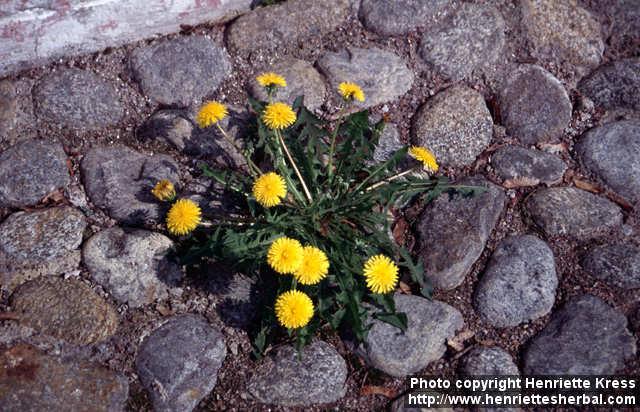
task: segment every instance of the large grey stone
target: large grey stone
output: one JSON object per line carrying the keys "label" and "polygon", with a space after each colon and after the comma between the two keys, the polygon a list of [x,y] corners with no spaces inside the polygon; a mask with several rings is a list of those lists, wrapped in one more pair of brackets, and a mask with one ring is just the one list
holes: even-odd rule
{"label": "large grey stone", "polygon": [[5,219],[0,225],[0,288],[10,291],[23,282],[44,275],[57,275],[77,269],[80,262],[80,254],[79,247],[82,241],[86,221],[84,215],[74,208],[64,206],[27,212],[16,212]]}
{"label": "large grey stone", "polygon": [[365,102],[355,101],[355,105],[362,108],[366,108],[395,100],[407,93],[411,87],[414,80],[414,74],[407,66],[403,59],[394,53],[377,48],[366,49],[353,47],[336,52],[325,52],[317,62],[319,69],[328,79],[335,96],[337,96],[337,87],[342,82],[353,82],[359,85],[365,93]]}
{"label": "large grey stone", "polygon": [[69,172],[67,166],[67,157],[60,143],[34,140],[26,140],[16,144],[0,154],[0,207],[19,207],[35,205],[45,196],[57,189],[67,187],[70,182]]}
{"label": "large grey stone", "polygon": [[169,156],[156,154],[151,156],[140,153],[124,146],[114,146],[112,147],[97,147],[90,150],[85,156],[81,163],[81,169],[85,186],[87,193],[94,205],[100,207],[113,218],[123,223],[136,225],[157,223],[164,218],[163,205],[151,195],[151,190],[160,179],[168,179],[177,185],[179,181],[179,173],[178,164]]}
{"label": "large grey stone", "polygon": [[583,239],[597,236],[622,224],[622,214],[620,208],[612,202],[593,194],[573,187],[556,187],[537,190],[526,200],[526,207],[534,223],[544,231],[547,236],[568,236]]}
{"label": "large grey stone", "polygon": [[634,337],[627,328],[627,320],[624,315],[607,304],[601,299],[591,295],[583,295],[568,302],[564,307],[553,314],[551,320],[545,327],[530,343],[524,355],[524,373],[540,375],[604,375],[613,374],[625,366],[625,361],[636,355],[636,345]]}
{"label": "large grey stone", "polygon": [[263,359],[257,366],[254,374],[248,382],[248,391],[257,400],[262,403],[286,406],[307,406],[335,402],[344,396],[346,392],[345,382],[348,375],[347,363],[332,346],[322,341],[315,341],[303,349],[300,355],[294,347],[288,345],[278,348],[275,354]]}
{"label": "large grey stone", "polygon": [[403,377],[414,374],[425,368],[428,364],[441,358],[446,350],[446,341],[454,336],[457,331],[463,328],[464,323],[461,313],[455,308],[445,303],[434,300],[429,300],[413,295],[402,295],[398,294],[394,298],[397,311],[406,313],[408,320],[408,328],[404,333],[396,327],[379,320],[373,320],[371,328],[360,350],[370,365],[394,377]]}
{"label": "large grey stone", "polygon": [[536,150],[528,149],[516,146],[503,146],[491,155],[491,163],[497,175],[505,181],[505,186],[509,185],[518,186],[534,186],[540,183],[549,185],[557,183],[561,180],[567,168],[567,166],[562,159],[552,154]]}
{"label": "large grey stone", "polygon": [[167,297],[169,288],[176,285],[182,276],[181,268],[167,257],[173,246],[173,242],[163,234],[142,230],[134,230],[126,231],[119,227],[113,227],[97,233],[86,242],[83,247],[83,260],[93,279],[102,286],[119,302],[126,303],[131,307],[138,307]]}
{"label": "large grey stone", "polygon": [[229,76],[232,70],[231,62],[226,51],[207,37],[197,35],[195,36],[181,36],[174,39],[161,41],[150,46],[145,46],[134,50],[131,56],[131,66],[134,74],[144,94],[160,104],[185,106],[201,100],[215,91],[225,78]]}
{"label": "large grey stone", "polygon": [[529,235],[509,236],[502,241],[494,252],[488,265],[476,288],[474,299],[474,306],[478,314],[491,325],[498,327],[510,327],[542,317],[551,311],[554,303],[556,290],[558,283],[553,253],[546,243],[534,236]]}
{"label": "large grey stone", "polygon": [[463,85],[455,85],[439,93],[428,101],[421,107],[413,118],[412,139],[415,144],[429,148],[435,155],[439,163],[456,167],[460,167],[473,163],[478,155],[488,146],[492,138],[493,130],[493,120],[482,96],[477,92]]}
{"label": "large grey stone", "polygon": [[[286,79],[287,85],[285,88],[278,88],[272,95],[273,101],[281,101],[292,104],[297,97],[304,96],[304,106],[313,111],[317,110],[324,102],[326,91],[324,80],[318,71],[309,63],[305,61],[289,57],[277,62],[271,66],[265,67],[259,74],[263,72],[274,72],[281,75]],[[264,88],[258,84],[254,76],[251,80],[249,86],[249,91],[254,97],[267,102],[268,96]]]}
{"label": "large grey stone", "polygon": [[374,162],[382,163],[390,159],[394,153],[405,146],[401,140],[399,131],[396,125],[391,123],[385,123],[384,127],[379,137],[372,156]]}
{"label": "large grey stone", "polygon": [[190,411],[215,387],[218,372],[226,356],[226,347],[222,333],[211,326],[203,317],[189,314],[174,317],[152,332],[141,344],[136,360],[136,370],[142,383],[150,394],[155,411]]}
{"label": "large grey stone", "polygon": [[502,122],[510,135],[518,139],[524,144],[531,145],[543,140],[548,140],[560,136],[571,120],[572,108],[568,95],[561,83],[550,73],[538,66],[532,65],[521,65],[516,67],[500,87],[498,97]]}
{"label": "large grey stone", "polygon": [[290,0],[281,4],[258,8],[234,21],[227,30],[227,43],[232,50],[245,55],[256,49],[264,49],[268,50],[278,47],[297,47],[299,43],[316,36],[321,36],[333,30],[345,19],[350,10],[351,0],[328,0],[320,2],[313,0]]}
{"label": "large grey stone", "polygon": [[124,115],[124,107],[117,92],[116,84],[92,72],[75,68],[67,68],[58,72],[54,72],[42,78],[34,89],[34,98],[36,114],[40,121],[57,124],[62,127],[77,129],[96,130],[117,124]]}
{"label": "large grey stone", "polygon": [[492,231],[504,207],[505,195],[501,189],[479,176],[459,182],[463,185],[482,186],[487,189],[482,193],[470,198],[459,194],[443,194],[426,207],[420,218],[417,228],[419,254],[424,261],[425,277],[440,289],[452,289],[461,284],[474,263],[479,258]]}
{"label": "large grey stone", "polygon": [[619,108],[620,107],[640,110],[640,59],[636,58],[631,58],[610,62],[598,68],[587,77],[582,80],[579,84],[580,91],[590,98],[599,106],[609,109]]}
{"label": "large grey stone", "polygon": [[9,131],[15,126],[18,107],[16,92],[14,83],[8,80],[2,80],[0,83],[0,142],[7,138]]}
{"label": "large grey stone", "polygon": [[519,375],[519,371],[510,354],[503,349],[498,347],[489,347],[477,346],[467,353],[462,360],[461,365],[462,372],[466,375],[471,376],[494,376]]}
{"label": "large grey stone", "polygon": [[75,0],[39,0],[35,1],[3,0],[0,5],[3,18],[0,22],[0,31],[3,35],[3,40],[0,44],[0,56],[6,57],[0,61],[0,79],[10,73],[45,64],[52,60],[67,56],[89,54],[110,47],[116,47],[156,36],[180,32],[186,26],[221,23],[249,10],[255,0],[181,0],[177,1],[147,0],[143,3],[138,0],[103,0],[97,1]]}
{"label": "large grey stone", "polygon": [[78,345],[86,345],[101,341],[109,337],[115,333],[119,322],[117,313],[113,307],[84,283],[76,279],[65,280],[55,277],[41,277],[19,286],[11,297],[11,304],[21,323],[35,329],[39,332]]}
{"label": "large grey stone", "polygon": [[576,0],[521,0],[522,18],[525,34],[533,47],[531,55],[541,60],[567,61],[578,66],[593,67],[598,65],[602,57],[604,46],[600,31],[600,25],[589,12],[578,5]]}
{"label": "large grey stone", "polygon": [[125,410],[130,386],[126,377],[101,366],[83,361],[64,359],[47,355],[31,345],[20,344],[9,348],[0,354],[0,403],[4,412],[43,411],[80,411],[117,412]]}
{"label": "large grey stone", "polygon": [[625,289],[631,289],[640,288],[640,247],[629,243],[622,243],[620,244],[611,244],[593,247],[585,256],[582,261],[582,265],[585,270],[594,277],[602,280],[611,285]]}
{"label": "large grey stone", "polygon": [[583,165],[590,171],[600,178],[617,193],[632,202],[640,201],[640,120],[630,120],[611,123],[592,129],[585,134],[576,147],[576,151]]}
{"label": "large grey stone", "polygon": [[403,35],[421,26],[427,26],[435,22],[437,17],[449,10],[450,0],[363,0],[360,5],[359,14],[361,20],[366,28],[372,31],[383,35],[390,36]]}
{"label": "large grey stone", "polygon": [[422,37],[419,49],[420,56],[426,61],[432,64],[438,71],[455,80],[459,80],[468,76],[475,70],[495,64],[501,56],[505,42],[505,23],[499,11],[493,6],[468,3],[459,3],[448,16],[438,19],[438,23],[427,25],[427,29]]}

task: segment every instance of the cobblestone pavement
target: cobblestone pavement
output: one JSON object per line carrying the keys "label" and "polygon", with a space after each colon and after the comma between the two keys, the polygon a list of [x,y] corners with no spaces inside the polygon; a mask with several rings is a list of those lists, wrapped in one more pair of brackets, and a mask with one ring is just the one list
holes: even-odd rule
{"label": "cobblestone pavement", "polygon": [[[102,410],[284,410],[292,406],[366,410],[386,407],[395,396],[370,395],[371,387],[386,387],[386,394],[399,396],[407,373],[448,374],[498,370],[508,373],[640,373],[637,350],[640,322],[640,17],[634,0],[423,1],[419,0],[293,0],[255,9],[224,25],[187,27],[180,33],[61,61],[0,80],[0,367],[0,409],[21,410],[39,407]],[[416,296],[397,295],[397,305],[409,315],[409,331],[400,337],[384,324],[375,323],[366,343],[358,348],[325,331],[299,361],[289,345],[278,345],[260,362],[252,358],[248,332],[261,303],[252,278],[215,265],[187,274],[168,256],[173,244],[162,225],[163,211],[148,192],[157,179],[169,177],[214,214],[233,213],[235,204],[199,176],[196,164],[203,160],[229,167],[243,167],[234,149],[194,127],[194,112],[203,100],[214,98],[233,106],[227,127],[236,140],[246,136],[247,95],[261,96],[253,77],[264,69],[277,69],[292,87],[277,98],[289,101],[301,93],[315,112],[329,117],[337,111],[336,83],[347,80],[361,84],[368,98],[362,105],[388,121],[376,157],[408,142],[429,146],[442,164],[441,173],[454,180],[486,186],[488,190],[474,198],[442,196],[429,205],[415,204],[398,212],[393,235],[425,260],[426,275],[436,287],[433,302]]]}

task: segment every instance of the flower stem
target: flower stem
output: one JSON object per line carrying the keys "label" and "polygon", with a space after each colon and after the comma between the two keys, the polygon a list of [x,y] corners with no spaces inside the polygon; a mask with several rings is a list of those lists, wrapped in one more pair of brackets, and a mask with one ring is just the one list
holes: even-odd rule
{"label": "flower stem", "polygon": [[255,177],[256,173],[260,175],[263,173],[259,167],[247,156],[244,152],[230,137],[226,132],[220,125],[219,123],[215,123],[217,127],[227,142],[233,146],[243,157],[247,163],[251,172]]}
{"label": "flower stem", "polygon": [[416,170],[418,168],[411,168],[409,169],[391,176],[370,186],[365,189],[365,191],[368,191],[373,190],[390,182],[397,179],[407,175]]}
{"label": "flower stem", "polygon": [[313,203],[313,199],[309,190],[298,168],[289,151],[279,130],[275,132],[280,144],[284,151],[301,184],[306,197],[307,197],[309,203]]}

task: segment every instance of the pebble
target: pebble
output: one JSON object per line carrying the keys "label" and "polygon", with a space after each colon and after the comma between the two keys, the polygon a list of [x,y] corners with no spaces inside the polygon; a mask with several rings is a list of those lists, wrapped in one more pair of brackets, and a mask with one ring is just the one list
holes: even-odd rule
{"label": "pebble", "polygon": [[359,16],[362,21],[364,26],[369,30],[385,36],[393,36],[404,35],[422,26],[426,26],[435,23],[438,17],[449,11],[451,1],[445,0],[363,0],[360,5]]}
{"label": "pebble", "polygon": [[80,263],[80,254],[79,247],[82,241],[86,223],[84,215],[74,208],[63,206],[26,212],[16,212],[5,219],[0,225],[0,286],[4,289],[10,291],[20,284],[28,280],[42,276],[62,274],[77,269]]}
{"label": "pebble", "polygon": [[464,278],[483,251],[486,243],[502,212],[506,198],[502,190],[482,177],[476,176],[459,182],[463,185],[481,186],[488,188],[484,192],[473,197],[468,197],[458,194],[451,195],[444,193],[427,206],[420,217],[417,228],[418,242],[418,252],[424,263],[425,276],[435,287],[447,290],[454,289],[463,282]]}
{"label": "pebble", "polygon": [[95,147],[87,153],[81,163],[81,169],[87,194],[94,205],[102,209],[119,222],[129,225],[149,225],[164,220],[166,206],[153,197],[151,191],[157,182],[162,179],[168,179],[178,186],[179,182],[179,166],[172,158],[166,155],[158,154],[152,156],[140,153],[124,146],[112,146],[110,147]]}
{"label": "pebble", "polygon": [[206,274],[210,280],[207,286],[208,291],[218,297],[220,301],[216,306],[221,318],[227,325],[238,328],[247,328],[252,324],[260,310],[261,294],[259,289],[256,284],[256,280],[244,274],[231,272],[227,269],[220,267],[212,266],[207,269]]}
{"label": "pebble", "polygon": [[23,284],[15,290],[11,298],[11,304],[21,323],[43,333],[76,345],[86,345],[95,343],[106,339],[115,333],[119,322],[117,313],[113,307],[84,283],[76,279],[63,280],[59,278],[49,276],[38,278]]}
{"label": "pebble", "polygon": [[612,375],[626,366],[626,361],[634,357],[636,353],[636,345],[634,337],[627,328],[627,320],[624,315],[597,297],[590,295],[585,295],[572,299],[562,308],[553,314],[550,321],[541,332],[531,340],[524,354],[524,373],[534,375]]}
{"label": "pebble", "polygon": [[43,77],[33,90],[36,115],[40,121],[54,124],[65,128],[85,130],[96,130],[117,125],[124,116],[125,108],[117,92],[118,86],[114,81],[106,79],[90,71],[73,68],[65,68],[59,71],[55,71]]}
{"label": "pebble", "polygon": [[455,85],[439,93],[427,101],[418,111],[413,118],[412,139],[414,144],[426,147],[432,151],[440,164],[456,167],[468,165],[474,162],[476,158],[490,144],[493,133],[493,120],[482,96],[474,90],[464,85]]}
{"label": "pebble", "polygon": [[517,366],[514,362],[510,354],[503,349],[498,347],[492,347],[476,346],[464,356],[461,362],[461,369],[464,374],[468,376],[512,376],[520,374]]}
{"label": "pebble", "polygon": [[[266,67],[255,75],[265,72],[274,72],[282,76],[286,79],[287,85],[285,88],[277,88],[272,95],[273,101],[281,101],[292,105],[296,98],[300,96],[304,96],[304,106],[312,111],[317,111],[324,102],[326,93],[326,87],[323,78],[310,62],[289,57],[277,62],[270,66]],[[254,76],[250,79],[249,90],[254,98],[264,101],[269,99],[264,87],[259,85]]]}
{"label": "pebble", "polygon": [[513,70],[500,87],[498,99],[502,121],[509,135],[514,137],[524,144],[529,145],[559,137],[563,132],[564,128],[568,126],[572,115],[572,106],[568,94],[558,79],[541,67],[533,65],[519,65]]}
{"label": "pebble", "polygon": [[126,377],[96,364],[80,361],[69,360],[47,355],[35,347],[23,343],[9,348],[0,354],[0,403],[4,411],[81,411],[112,412],[125,410],[129,393],[129,383]]}
{"label": "pebble", "polygon": [[594,247],[589,250],[582,261],[582,266],[587,273],[596,278],[604,281],[613,286],[624,289],[635,289],[640,288],[640,247],[632,244],[620,243],[622,244],[608,244]]}
{"label": "pebble", "polygon": [[335,97],[338,98],[338,85],[342,82],[354,82],[361,87],[365,95],[365,102],[354,101],[355,105],[360,108],[369,108],[380,104],[394,101],[409,91],[414,81],[414,75],[402,58],[394,53],[374,47],[368,49],[353,47],[349,47],[337,52],[325,52],[316,63],[320,71],[328,80]]}
{"label": "pebble", "polygon": [[351,0],[327,0],[320,2],[313,0],[290,0],[283,3],[266,7],[259,7],[235,20],[228,28],[226,32],[227,43],[230,49],[244,56],[257,49],[263,49],[267,50],[289,48],[295,48],[312,37],[320,37],[333,30],[344,21],[351,9]]}
{"label": "pebble", "polygon": [[408,318],[408,328],[404,333],[396,327],[378,320],[373,320],[372,325],[367,337],[359,350],[371,366],[384,372],[394,377],[403,377],[417,373],[431,363],[441,358],[445,352],[447,339],[453,338],[456,332],[465,325],[461,313],[455,308],[445,303],[435,300],[430,300],[414,295],[398,295],[394,297],[397,312],[405,312]]}
{"label": "pebble", "polygon": [[491,325],[502,328],[516,326],[522,323],[537,319],[550,312],[554,304],[556,291],[558,284],[553,252],[545,242],[532,235],[509,236],[500,242],[493,254],[475,290],[474,306],[478,314]]}
{"label": "pebble", "polygon": [[475,70],[495,65],[501,57],[505,43],[505,23],[499,11],[493,6],[468,3],[459,3],[449,15],[440,19],[434,24],[428,24],[420,42],[419,52],[421,57],[427,62],[433,65],[437,70],[453,80],[460,80],[468,76]]}
{"label": "pebble", "polygon": [[576,152],[582,164],[590,171],[601,179],[617,193],[631,202],[640,202],[640,120],[629,120],[610,123],[590,130],[580,139],[576,147]]}
{"label": "pebble", "polygon": [[104,287],[117,301],[128,304],[132,308],[143,306],[168,297],[168,289],[172,286],[176,286],[182,276],[180,266],[172,261],[167,256],[174,246],[172,240],[161,234],[144,230],[128,230],[118,227],[113,227],[97,233],[86,242],[83,247],[83,261],[90,273],[93,280]]}
{"label": "pebble", "polygon": [[203,316],[188,314],[173,317],[152,332],[141,344],[136,359],[136,370],[143,385],[149,393],[155,410],[159,412],[180,411],[190,412],[213,389],[216,383],[219,370],[226,356],[226,347],[222,333],[207,322]]}
{"label": "pebble", "polygon": [[534,223],[544,231],[548,237],[563,236],[568,236],[580,239],[588,239],[622,225],[622,214],[620,208],[615,204],[604,198],[573,187],[556,187],[537,190],[527,199],[525,206]]}
{"label": "pebble", "polygon": [[599,67],[585,78],[581,80],[578,86],[579,90],[597,104],[597,105],[606,109],[625,108],[640,110],[640,59],[636,58],[631,58],[610,62]]}
{"label": "pebble", "polygon": [[567,167],[563,160],[556,156],[545,152],[514,146],[503,146],[491,155],[491,163],[497,175],[505,181],[505,186],[533,186],[543,183],[547,185],[559,183],[562,179]]}
{"label": "pebble", "polygon": [[35,205],[42,200],[45,196],[58,189],[64,189],[69,185],[70,181],[69,171],[67,165],[67,157],[61,144],[57,142],[51,142],[28,139],[20,142],[0,153],[0,207],[11,207],[16,208]]}
{"label": "pebble", "polygon": [[579,67],[595,67],[600,63],[604,49],[604,43],[601,37],[601,26],[588,11],[578,5],[576,0],[521,0],[522,22],[526,36],[533,47],[532,56],[543,61],[552,60],[560,62],[565,60]]}
{"label": "pebble", "polygon": [[282,406],[309,406],[334,402],[342,398],[346,392],[345,384],[348,374],[347,364],[334,347],[324,341],[314,341],[303,349],[300,355],[294,347],[289,345],[282,346],[273,354],[260,361],[248,383],[248,390],[251,396],[261,403]]}
{"label": "pebble", "polygon": [[132,52],[130,62],[134,76],[138,82],[143,93],[157,103],[164,105],[172,105],[185,106],[201,100],[215,91],[218,87],[232,72],[232,65],[228,54],[224,48],[214,43],[210,38],[198,35],[177,37],[169,40],[163,40],[149,46],[140,47]]}

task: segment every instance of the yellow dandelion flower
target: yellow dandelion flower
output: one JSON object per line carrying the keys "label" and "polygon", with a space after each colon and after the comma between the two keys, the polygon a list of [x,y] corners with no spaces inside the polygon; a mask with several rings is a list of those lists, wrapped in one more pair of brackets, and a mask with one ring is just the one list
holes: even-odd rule
{"label": "yellow dandelion flower", "polygon": [[257,82],[262,86],[267,88],[274,87],[286,87],[287,85],[285,78],[282,76],[273,72],[266,72],[256,77]]}
{"label": "yellow dandelion flower", "polygon": [[170,201],[174,199],[176,195],[175,188],[171,181],[166,179],[162,179],[155,185],[151,192],[158,200],[165,201]]}
{"label": "yellow dandelion flower", "polygon": [[292,290],[283,293],[276,298],[275,309],[276,315],[278,320],[282,326],[293,329],[306,326],[313,316],[314,310],[314,306],[310,297],[301,291]]}
{"label": "yellow dandelion flower", "polygon": [[422,163],[425,170],[434,173],[438,171],[439,167],[435,156],[431,151],[426,148],[418,146],[413,146],[408,151],[409,155]]}
{"label": "yellow dandelion flower", "polygon": [[280,274],[291,274],[298,270],[302,264],[303,260],[303,248],[299,241],[297,240],[285,237],[282,237],[275,240],[270,247],[267,254],[267,261],[270,267]]}
{"label": "yellow dandelion flower", "polygon": [[179,199],[171,207],[167,215],[166,222],[169,232],[175,235],[184,235],[190,233],[197,227],[201,220],[201,211],[199,206],[193,201],[189,199]]}
{"label": "yellow dandelion flower", "polygon": [[204,104],[200,109],[196,117],[196,121],[200,128],[205,128],[209,126],[213,125],[217,123],[226,117],[229,114],[225,105],[219,102],[215,101],[209,101]]}
{"label": "yellow dandelion flower", "polygon": [[278,205],[287,193],[287,188],[285,180],[279,175],[273,172],[269,172],[260,176],[255,182],[253,186],[253,195],[260,204],[265,207],[272,207]]}
{"label": "yellow dandelion flower", "polygon": [[292,107],[282,102],[275,102],[267,105],[262,115],[262,119],[269,129],[283,129],[292,125],[296,120],[296,114]]}
{"label": "yellow dandelion flower", "polygon": [[365,95],[362,89],[356,83],[348,82],[343,82],[339,84],[338,89],[340,93],[345,100],[357,100],[361,102],[365,101]]}
{"label": "yellow dandelion flower", "polygon": [[367,260],[364,266],[364,275],[366,279],[366,283],[370,290],[376,293],[386,293],[394,290],[398,277],[398,268],[392,260],[385,256],[380,254],[372,257]]}
{"label": "yellow dandelion flower", "polygon": [[300,268],[293,274],[297,281],[304,285],[312,285],[317,283],[327,276],[329,265],[328,259],[325,253],[321,250],[313,246],[305,246],[303,249],[303,259]]}

